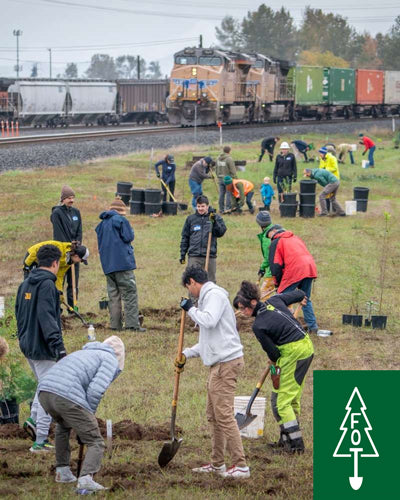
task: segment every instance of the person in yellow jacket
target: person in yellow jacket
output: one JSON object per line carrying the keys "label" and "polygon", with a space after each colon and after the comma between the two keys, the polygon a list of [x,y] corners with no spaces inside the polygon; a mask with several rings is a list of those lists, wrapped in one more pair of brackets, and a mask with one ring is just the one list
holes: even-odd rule
{"label": "person in yellow jacket", "polygon": [[340,181],[340,175],[339,171],[337,158],[331,153],[330,153],[326,147],[319,148],[320,160],[319,168],[325,169],[333,174]]}
{"label": "person in yellow jacket", "polygon": [[37,253],[42,246],[50,244],[56,246],[61,252],[61,256],[59,268],[57,274],[56,287],[59,292],[63,293],[64,278],[66,273],[74,263],[82,262],[87,266],[87,259],[89,255],[89,250],[84,246],[77,243],[79,242],[62,242],[51,240],[35,244],[29,248],[23,262],[24,268],[23,266],[24,280],[28,277],[30,271],[36,267],[37,267]]}
{"label": "person in yellow jacket", "polygon": [[232,192],[233,202],[233,207],[236,212],[240,214],[245,201],[249,209],[250,213],[254,214],[254,208],[251,200],[254,194],[254,184],[247,180],[241,179],[233,179],[229,176],[224,176],[224,183],[226,186],[227,191]]}

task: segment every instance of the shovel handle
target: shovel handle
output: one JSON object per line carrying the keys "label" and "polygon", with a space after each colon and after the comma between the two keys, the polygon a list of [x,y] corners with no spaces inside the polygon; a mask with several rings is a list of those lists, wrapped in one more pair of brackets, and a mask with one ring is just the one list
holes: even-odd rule
{"label": "shovel handle", "polygon": [[176,204],[177,202],[177,201],[173,194],[171,192],[168,186],[163,180],[161,177],[160,180],[162,184],[165,188],[169,195],[173,200]]}
{"label": "shovel handle", "polygon": [[[177,353],[177,357],[180,358],[182,353],[184,337],[184,331],[186,315],[186,311],[182,308],[181,314],[180,331],[179,335]],[[175,372],[175,377],[173,395],[172,408],[176,408],[177,404],[179,387],[179,377],[181,373]]]}
{"label": "shovel handle", "polygon": [[212,238],[212,223],[211,221],[211,226],[208,237],[207,247],[205,263],[205,271],[208,272],[209,263],[210,257],[211,244]]}
{"label": "shovel handle", "polygon": [[77,306],[76,281],[75,268],[75,266],[74,262],[71,267],[72,286],[73,296],[73,306],[75,310]]}
{"label": "shovel handle", "polygon": [[293,314],[293,316],[296,320],[297,319],[300,312],[302,308],[302,304],[300,303],[297,307]]}
{"label": "shovel handle", "polygon": [[252,405],[260,390],[269,373],[270,373],[270,366],[272,365],[268,365],[268,366],[263,372],[251,396],[246,409],[246,415],[249,415]]}

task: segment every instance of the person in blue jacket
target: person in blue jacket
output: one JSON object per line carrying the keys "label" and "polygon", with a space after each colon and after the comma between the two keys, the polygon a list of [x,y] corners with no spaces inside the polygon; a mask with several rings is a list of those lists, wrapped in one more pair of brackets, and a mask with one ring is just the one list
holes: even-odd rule
{"label": "person in blue jacket", "polygon": [[131,244],[134,239],[134,232],[129,222],[126,218],[126,205],[117,197],[110,206],[108,211],[102,212],[99,217],[101,221],[96,228],[98,246],[102,267],[107,280],[107,288],[109,299],[110,325],[112,330],[122,330],[122,305],[121,298],[124,303],[125,323],[125,329],[143,332],[147,330],[140,327],[136,280],[133,272],[136,267],[133,248]]}
{"label": "person in blue jacket", "polygon": [[260,189],[261,193],[262,200],[264,204],[263,211],[270,211],[270,207],[271,201],[275,193],[271,185],[270,184],[270,179],[269,177],[265,177],[262,184]]}
{"label": "person in blue jacket", "polygon": [[[175,175],[176,167],[173,155],[166,155],[164,159],[159,161],[154,165],[157,177],[162,179],[162,180],[168,187],[173,196],[174,195],[175,185]],[[167,190],[163,184],[161,183],[163,194],[163,201],[167,201]],[[163,168],[160,175],[159,169],[160,165]],[[170,195],[170,201],[173,201],[172,197]]]}
{"label": "person in blue jacket", "polygon": [[99,471],[105,446],[95,414],[102,397],[109,386],[121,372],[124,368],[125,354],[125,348],[121,339],[114,335],[101,342],[91,342],[83,346],[82,350],[71,353],[53,366],[40,381],[38,389],[40,403],[48,414],[52,416],[56,424],[55,440],[56,448],[56,482],[63,483],[71,483],[77,480],[70,468],[70,448],[69,441],[71,430],[77,433],[79,444],[88,446],[78,479],[78,489],[93,491],[105,490],[103,486],[93,480],[93,475]]}

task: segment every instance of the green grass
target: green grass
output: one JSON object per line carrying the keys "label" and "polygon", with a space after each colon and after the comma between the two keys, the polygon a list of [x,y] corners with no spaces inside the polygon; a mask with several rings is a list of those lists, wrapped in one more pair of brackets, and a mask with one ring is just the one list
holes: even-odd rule
{"label": "green grass", "polygon": [[[370,187],[368,213],[338,219],[280,219],[277,201],[272,204],[272,219],[301,237],[315,257],[319,276],[313,292],[313,303],[320,326],[334,331],[332,338],[313,338],[316,355],[305,386],[301,419],[307,450],[302,457],[286,457],[272,454],[265,445],[278,437],[278,429],[269,409],[270,383],[266,382],[261,394],[267,398],[265,436],[258,440],[246,440],[244,444],[252,473],[250,481],[226,484],[219,478],[195,477],[189,469],[209,459],[210,443],[205,414],[207,369],[197,360],[190,360],[182,376],[177,423],[182,429],[184,441],[174,461],[163,471],[157,467],[157,457],[163,443],[159,441],[116,441],[112,458],[105,457],[98,481],[115,488],[105,496],[112,498],[194,498],[312,498],[312,369],[400,369],[399,337],[400,317],[398,310],[399,214],[399,160],[390,137],[383,131],[376,130],[380,140],[374,170],[361,170],[361,152],[356,153],[357,164],[341,166],[342,181],[338,197],[340,204],[351,199],[354,185]],[[53,237],[49,218],[52,206],[56,204],[63,184],[70,184],[76,192],[76,205],[83,212],[84,242],[90,249],[89,266],[81,266],[79,307],[82,314],[95,313],[94,321],[108,326],[107,314],[98,310],[98,302],[105,293],[105,279],[101,269],[94,232],[100,212],[107,209],[114,195],[117,181],[132,181],[136,187],[158,187],[153,169],[149,181],[149,151],[137,154],[42,170],[8,172],[1,175],[2,195],[0,202],[0,249],[1,295],[7,295],[7,319],[0,323],[0,334],[7,336],[13,352],[18,352],[17,341],[11,336],[16,327],[12,317],[13,297],[22,278],[21,263],[28,246]],[[143,216],[128,216],[135,231],[135,254],[138,266],[136,272],[140,306],[145,312],[146,334],[121,333],[127,349],[126,369],[108,390],[99,407],[98,416],[116,421],[130,419],[143,425],[168,423],[173,385],[172,361],[175,355],[179,326],[179,298],[186,293],[179,283],[183,267],[179,262],[180,232],[188,213],[155,219]],[[73,487],[55,484],[52,471],[53,457],[33,456],[28,452],[29,441],[0,439],[0,472],[2,496],[6,498],[69,498],[73,496]],[[233,296],[243,279],[256,280],[261,257],[254,217],[248,214],[238,217],[225,217],[228,232],[218,243],[217,281]],[[383,253],[388,255],[383,300],[383,312],[389,316],[387,331],[377,331],[341,326],[341,315],[348,312],[355,283],[358,288],[358,304],[364,314],[366,300],[379,300],[380,263]],[[237,395],[249,395],[267,361],[247,322],[241,320],[240,334],[245,348],[246,370],[238,382]],[[232,144],[234,159],[249,160],[243,177],[256,183],[256,200],[260,202],[259,187],[264,175],[272,177],[273,163],[257,163],[259,141],[251,144]],[[178,166],[176,195],[180,201],[190,202],[185,165],[194,152],[218,154],[218,146],[192,148],[187,146],[173,149]],[[86,342],[86,329],[76,320],[70,320],[64,331],[68,352],[78,349]],[[313,135],[306,138],[317,146],[326,142],[355,142],[353,137]],[[392,214],[387,248],[382,247],[385,211]],[[185,346],[196,343],[197,332],[188,321],[185,333]],[[216,206],[217,192],[212,181],[204,181],[204,191]],[[105,328],[97,328],[97,338],[103,341],[111,332]],[[25,403],[21,409],[23,418],[27,417],[28,407]],[[166,153],[155,151],[154,162]],[[77,445],[73,443],[73,458],[77,457]],[[305,164],[299,162],[299,178]]]}

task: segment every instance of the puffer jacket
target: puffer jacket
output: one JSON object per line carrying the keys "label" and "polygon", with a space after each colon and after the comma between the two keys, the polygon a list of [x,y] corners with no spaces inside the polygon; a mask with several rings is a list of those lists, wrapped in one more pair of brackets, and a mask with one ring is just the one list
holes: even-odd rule
{"label": "puffer jacket", "polygon": [[134,251],[131,243],[134,239],[134,232],[127,218],[117,213],[116,211],[111,210],[102,212],[99,217],[103,221],[98,224],[95,230],[97,234],[99,254],[104,274],[106,275],[110,273],[136,269],[136,264],[134,256]]}
{"label": "puffer jacket", "polygon": [[82,347],[82,349],[71,354],[62,359],[48,371],[39,384],[37,392],[44,391],[56,394],[86,409],[91,413],[95,413],[102,397],[109,386],[118,375],[120,371],[117,358],[113,348],[107,344],[99,342],[91,342]]}
{"label": "puffer jacket", "polygon": [[330,153],[327,153],[324,158],[320,159],[319,167],[320,169],[324,169],[331,173],[339,180],[340,180],[340,175],[339,171],[338,164],[336,157]]}
{"label": "puffer jacket", "polygon": [[[194,214],[187,217],[182,232],[180,248],[181,259],[184,260],[187,252],[189,256],[196,257],[206,257],[209,231],[211,222],[209,219],[209,215],[213,209],[210,206],[208,214],[200,215],[197,210]],[[210,253],[210,257],[215,258],[217,257],[217,238],[222,237],[225,233],[227,229],[221,216],[215,213],[215,220],[213,224]]]}

